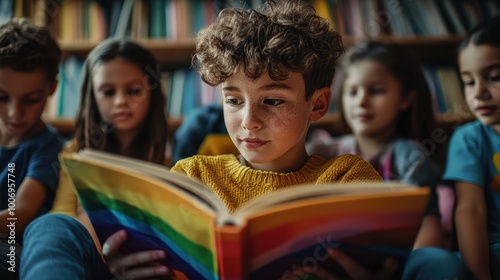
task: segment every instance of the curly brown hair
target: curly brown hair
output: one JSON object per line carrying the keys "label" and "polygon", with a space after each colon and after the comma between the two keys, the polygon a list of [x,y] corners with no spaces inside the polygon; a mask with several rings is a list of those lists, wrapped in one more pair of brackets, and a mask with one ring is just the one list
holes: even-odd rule
{"label": "curly brown hair", "polygon": [[273,80],[286,80],[292,72],[301,73],[306,85],[305,99],[308,100],[316,89],[331,86],[335,69],[335,62],[344,52],[341,37],[332,27],[330,20],[319,17],[311,5],[301,1],[270,1],[257,9],[226,8],[222,10],[214,22],[198,33],[198,40],[193,59],[193,65],[200,73],[203,80],[213,86],[218,85],[236,73],[242,65],[246,76],[252,79],[257,79],[266,71]]}
{"label": "curly brown hair", "polygon": [[19,72],[29,72],[37,70],[41,70],[45,71],[49,82],[54,82],[58,71],[58,67],[61,60],[62,53],[57,43],[46,28],[35,26],[28,18],[12,18],[12,19],[0,25],[0,67],[7,67]]}

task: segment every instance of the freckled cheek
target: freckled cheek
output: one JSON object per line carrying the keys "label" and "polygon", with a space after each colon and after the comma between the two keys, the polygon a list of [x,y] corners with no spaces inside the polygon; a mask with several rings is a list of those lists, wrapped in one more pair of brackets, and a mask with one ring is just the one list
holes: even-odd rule
{"label": "freckled cheek", "polygon": [[262,120],[267,123],[271,126],[277,128],[286,129],[287,125],[289,127],[292,122],[291,118],[289,116],[280,114],[263,114],[262,116]]}
{"label": "freckled cheek", "polygon": [[307,125],[307,119],[300,118],[301,114],[298,112],[295,113],[291,112],[290,114],[286,114],[280,113],[270,115],[272,116],[267,116],[268,118],[267,120],[263,119],[267,124],[268,122],[268,127],[272,127],[273,130],[284,136],[289,136],[294,135],[303,134],[306,129]]}

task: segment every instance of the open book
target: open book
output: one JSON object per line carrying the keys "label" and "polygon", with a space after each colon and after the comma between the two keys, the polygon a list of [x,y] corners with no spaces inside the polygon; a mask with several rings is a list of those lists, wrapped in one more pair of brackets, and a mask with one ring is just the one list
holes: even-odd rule
{"label": "open book", "polygon": [[62,165],[93,225],[101,244],[112,234],[123,228],[130,234],[123,247],[127,251],[162,249],[168,254],[164,262],[178,279],[285,279],[299,273],[343,273],[342,269],[329,258],[326,250],[331,247],[337,247],[374,270],[379,269],[385,257],[389,256],[404,261],[411,250],[428,198],[428,189],[397,183],[371,183],[308,185],[292,186],[255,199],[242,206],[233,213],[229,213],[223,203],[201,182],[181,174],[173,173],[163,166],[97,151],[84,150],[79,153],[62,154],[60,158]]}

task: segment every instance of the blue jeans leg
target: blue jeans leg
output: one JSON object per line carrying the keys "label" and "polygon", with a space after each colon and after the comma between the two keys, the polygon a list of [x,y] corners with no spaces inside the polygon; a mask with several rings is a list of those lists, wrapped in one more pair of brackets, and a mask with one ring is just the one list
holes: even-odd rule
{"label": "blue jeans leg", "polygon": [[25,232],[20,267],[20,279],[31,280],[63,280],[72,279],[87,280],[111,279],[110,275],[87,230],[80,222],[73,218],[62,214],[48,214],[42,216],[30,223]]}
{"label": "blue jeans leg", "polygon": [[490,244],[490,268],[492,279],[500,279],[500,243],[494,243]]}
{"label": "blue jeans leg", "polygon": [[472,276],[458,255],[440,248],[429,247],[425,247],[413,250],[406,264],[403,275],[403,279],[407,280],[414,279],[434,279],[438,280],[473,279]]}
{"label": "blue jeans leg", "polygon": [[0,279],[5,280],[15,280],[19,279],[19,268],[18,264],[20,263],[20,257],[22,249],[19,243],[19,239],[13,238],[15,239],[0,239]]}

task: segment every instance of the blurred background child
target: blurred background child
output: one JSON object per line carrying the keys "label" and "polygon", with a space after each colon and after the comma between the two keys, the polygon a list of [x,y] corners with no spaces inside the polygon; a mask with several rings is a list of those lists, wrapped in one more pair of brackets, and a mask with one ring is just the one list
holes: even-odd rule
{"label": "blurred background child", "polygon": [[[42,121],[41,116],[48,98],[54,93],[57,83],[56,77],[61,56],[61,50],[46,28],[36,27],[26,18],[14,18],[0,25],[0,180],[0,279],[17,279],[20,250],[20,245],[25,227],[36,217],[47,212],[52,206],[58,182],[59,171],[58,156],[63,144],[62,138]],[[9,264],[10,255],[14,254],[14,265]],[[14,222],[7,218],[15,218]],[[7,227],[12,223],[16,225]]]}
{"label": "blurred background child", "polygon": [[[418,275],[422,276],[420,269],[428,262],[442,267],[453,266],[458,261],[455,256],[442,249],[444,242],[437,196],[435,190],[438,177],[432,162],[417,141],[431,138],[431,132],[435,125],[434,114],[427,108],[432,108],[432,97],[421,68],[417,60],[401,46],[396,44],[376,42],[366,42],[350,48],[345,61],[345,77],[342,87],[342,91],[338,96],[338,104],[341,117],[353,134],[332,138],[319,142],[312,139],[307,146],[309,154],[318,154],[328,158],[346,154],[356,154],[372,164],[385,181],[395,180],[417,185],[431,187],[430,199],[418,234],[414,244],[415,251],[407,263],[405,279],[413,279]],[[444,275],[433,273],[433,279],[443,279]]]}
{"label": "blurred background child", "polygon": [[195,155],[210,155],[233,154],[238,154],[238,151],[230,139],[224,120],[222,104],[218,102],[212,104],[206,105],[195,109],[186,116],[181,125],[176,131],[174,135],[172,158],[173,165],[179,160]]}
{"label": "blurred background child", "polygon": [[477,119],[456,129],[450,141],[447,164],[444,179],[450,181],[455,187],[457,202],[455,217],[457,240],[461,254],[465,262],[475,275],[477,279],[500,279],[500,123],[500,15],[486,21],[470,31],[460,46],[458,60],[461,76],[463,82],[466,100],[469,108]]}
{"label": "blurred background child", "polygon": [[[88,56],[84,66],[80,105],[76,122],[76,131],[74,139],[65,146],[63,152],[74,153],[86,148],[95,149],[162,164],[164,163],[167,137],[167,127],[165,111],[165,98],[158,81],[147,73],[147,69],[156,69],[157,63],[151,52],[133,41],[117,39],[108,39],[97,46]],[[58,273],[62,279],[84,279],[90,272],[81,269],[80,253],[83,247],[97,245],[96,255],[101,248],[91,224],[86,214],[79,204],[66,176],[62,173],[53,212],[58,214],[51,214],[38,218],[25,233],[25,259],[21,267],[21,278],[26,279],[35,279],[42,275],[50,275],[50,279],[55,279],[53,273],[54,266],[58,266]],[[103,265],[102,270],[108,271]],[[97,260],[102,258],[97,254]]]}

